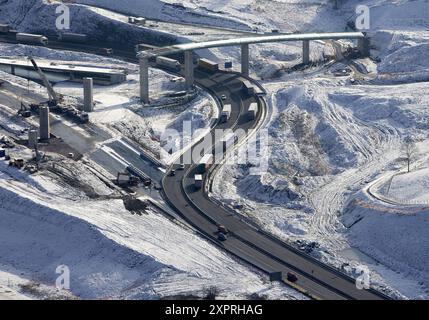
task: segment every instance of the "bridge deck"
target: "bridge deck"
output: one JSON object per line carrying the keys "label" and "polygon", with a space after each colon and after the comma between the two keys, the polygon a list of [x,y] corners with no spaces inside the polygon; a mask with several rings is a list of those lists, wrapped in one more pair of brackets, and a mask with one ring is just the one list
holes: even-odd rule
{"label": "bridge deck", "polygon": [[214,40],[202,42],[192,42],[165,47],[155,50],[147,51],[139,53],[139,57],[150,56],[158,56],[174,54],[186,51],[219,47],[235,46],[240,45],[262,43],[295,41],[316,40],[328,40],[351,39],[361,39],[366,36],[361,32],[339,32],[337,33],[317,33],[295,34],[281,34],[259,35],[228,39]]}

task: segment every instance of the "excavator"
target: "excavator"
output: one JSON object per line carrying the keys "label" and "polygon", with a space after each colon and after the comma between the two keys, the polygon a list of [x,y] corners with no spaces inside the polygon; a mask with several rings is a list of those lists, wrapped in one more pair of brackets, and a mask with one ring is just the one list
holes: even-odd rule
{"label": "excavator", "polygon": [[57,107],[57,105],[63,101],[63,96],[56,93],[53,88],[46,76],[43,72],[39,67],[33,57],[29,56],[28,58],[29,60],[32,64],[35,70],[38,74],[40,78],[43,82],[45,87],[47,88],[49,100],[47,105],[51,108],[53,108]]}
{"label": "excavator", "polygon": [[[71,118],[75,121],[82,124],[89,122],[89,117],[87,113],[78,110],[73,107],[64,105],[64,99],[63,95],[56,93],[53,88],[46,76],[37,64],[33,57],[29,56],[28,58],[37,73],[47,89],[49,99],[47,102],[47,104],[52,111],[63,114]],[[39,105],[34,105],[34,104],[30,106],[31,110],[35,112],[38,111]]]}

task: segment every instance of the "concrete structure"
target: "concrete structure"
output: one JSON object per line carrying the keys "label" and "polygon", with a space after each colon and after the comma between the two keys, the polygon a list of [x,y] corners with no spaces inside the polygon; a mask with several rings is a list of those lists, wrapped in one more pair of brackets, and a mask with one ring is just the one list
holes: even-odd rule
{"label": "concrete structure", "polygon": [[149,102],[149,72],[148,67],[149,69],[149,62],[148,58],[140,58],[140,93],[141,101],[146,104],[150,103]]}
{"label": "concrete structure", "polygon": [[302,60],[303,64],[309,64],[310,62],[310,41],[308,40],[304,40],[303,43],[303,53]]}
{"label": "concrete structure", "polygon": [[39,124],[40,122],[39,129],[39,135],[41,140],[49,140],[50,138],[50,126],[49,111],[49,107],[45,106],[41,106],[39,109]]}
{"label": "concrete structure", "polygon": [[36,146],[38,142],[38,138],[39,134],[38,130],[34,129],[30,129],[28,133],[28,147],[32,149],[34,149]]}
{"label": "concrete structure", "polygon": [[195,50],[231,46],[241,46],[241,71],[244,76],[249,76],[249,44],[266,43],[280,42],[299,41],[303,41],[303,63],[307,65],[310,61],[310,41],[350,39],[358,39],[359,43],[358,46],[359,50],[365,50],[364,44],[366,40],[365,35],[361,32],[340,32],[338,33],[319,33],[297,34],[273,34],[267,35],[247,36],[239,38],[222,40],[215,40],[203,42],[196,42],[184,43],[175,45],[152,50],[149,52],[139,52],[137,56],[140,60],[141,71],[140,72],[141,100],[146,103],[149,101],[148,84],[148,78],[147,65],[150,58],[161,56],[184,53],[185,57],[185,70],[186,88],[191,89],[194,83],[193,62],[193,53]]}
{"label": "concrete structure", "polygon": [[[126,81],[126,75],[123,71],[111,69],[103,68],[63,65],[38,61],[37,64],[51,83],[55,83],[65,81],[70,81],[79,83],[83,82],[83,78],[92,77],[95,84],[104,85],[108,85],[120,83]],[[39,75],[35,71],[31,63],[27,60],[6,59],[0,58],[0,70],[18,76],[33,80],[41,80]]]}
{"label": "concrete structure", "polygon": [[241,47],[241,73],[245,76],[249,76],[249,44],[242,44]]}
{"label": "concrete structure", "polygon": [[83,111],[86,112],[91,112],[94,110],[93,91],[93,79],[91,78],[85,78],[83,79],[84,97],[84,102]]}
{"label": "concrete structure", "polygon": [[193,51],[187,50],[189,51],[185,51],[185,73],[186,89],[188,90],[192,88],[194,84],[194,72],[193,55]]}

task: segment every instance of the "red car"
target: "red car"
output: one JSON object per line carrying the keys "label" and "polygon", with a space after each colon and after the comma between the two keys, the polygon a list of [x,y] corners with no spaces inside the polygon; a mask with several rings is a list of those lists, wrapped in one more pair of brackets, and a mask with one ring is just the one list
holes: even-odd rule
{"label": "red car", "polygon": [[221,225],[218,225],[218,232],[220,233],[227,234],[228,232],[228,231],[225,226]]}

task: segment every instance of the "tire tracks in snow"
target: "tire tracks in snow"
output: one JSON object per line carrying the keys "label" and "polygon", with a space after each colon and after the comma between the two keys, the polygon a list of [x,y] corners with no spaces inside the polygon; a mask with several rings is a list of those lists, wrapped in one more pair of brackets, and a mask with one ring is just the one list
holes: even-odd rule
{"label": "tire tracks in snow", "polygon": [[[357,153],[363,156],[364,163],[356,168],[348,169],[342,173],[334,176],[332,181],[312,192],[309,196],[310,203],[315,210],[314,215],[309,220],[309,236],[334,252],[342,250],[348,246],[347,241],[344,236],[346,228],[341,222],[340,217],[351,194],[358,191],[367,180],[381,171],[390,162],[398,156],[399,134],[395,128],[379,124],[367,122],[359,119],[336,104],[323,107],[330,124],[347,143],[355,147]],[[367,132],[372,133],[375,138],[371,141],[371,135],[367,136],[362,135],[363,130],[366,126]]]}

